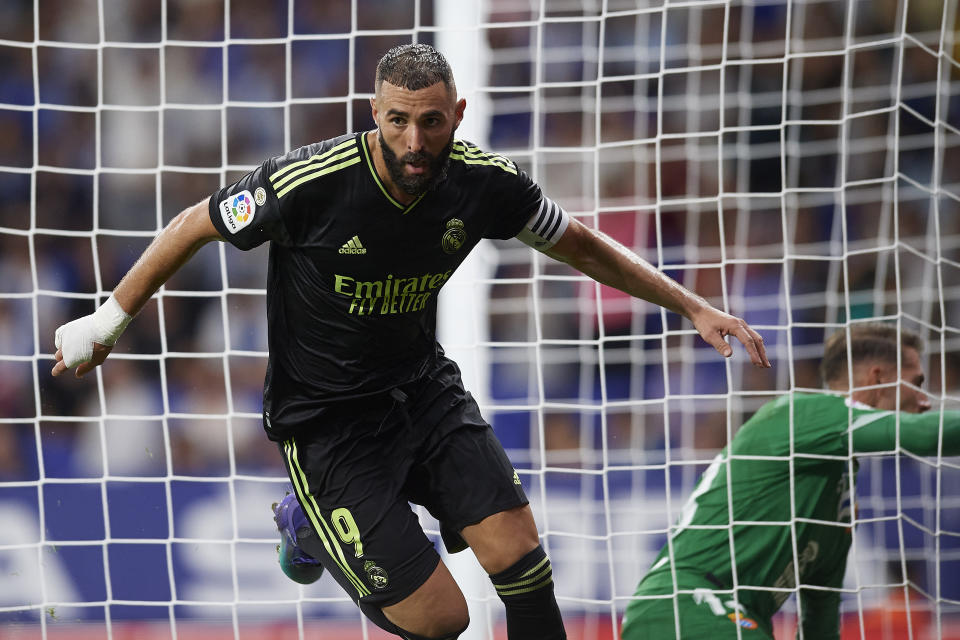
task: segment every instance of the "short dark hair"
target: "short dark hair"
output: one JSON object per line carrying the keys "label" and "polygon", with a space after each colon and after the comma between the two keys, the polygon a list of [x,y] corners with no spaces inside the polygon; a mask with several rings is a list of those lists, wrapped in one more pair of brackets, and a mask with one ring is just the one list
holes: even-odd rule
{"label": "short dark hair", "polygon": [[452,70],[445,57],[430,45],[417,43],[395,46],[387,51],[378,63],[376,71],[376,90],[379,91],[382,82],[386,81],[393,85],[414,91],[428,87],[442,81],[448,89],[455,89]]}
{"label": "short dark hair", "polygon": [[[896,366],[899,351],[905,347],[913,348],[919,353],[923,351],[923,341],[917,333],[904,328],[898,329],[895,325],[877,322],[852,324],[849,328],[850,342],[850,356],[855,364],[867,361],[877,361]],[[829,385],[848,375],[847,356],[847,329],[842,329],[829,337],[825,343],[824,354],[820,367],[820,373],[824,384]]]}

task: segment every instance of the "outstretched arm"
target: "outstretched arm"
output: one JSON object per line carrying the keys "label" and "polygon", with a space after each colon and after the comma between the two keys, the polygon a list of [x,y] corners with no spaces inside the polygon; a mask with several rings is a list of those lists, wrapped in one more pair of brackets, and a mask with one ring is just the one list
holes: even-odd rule
{"label": "outstretched arm", "polygon": [[76,365],[76,376],[81,377],[102,363],[109,354],[117,338],[130,320],[159,288],[164,283],[205,244],[211,240],[222,239],[211,221],[208,211],[209,198],[181,212],[162,230],[118,284],[109,300],[92,314],[72,321],[58,328],[56,332],[56,363],[51,372],[53,376],[58,376]]}
{"label": "outstretched arm", "polygon": [[568,264],[597,281],[680,314],[689,319],[705,341],[712,345],[722,356],[729,357],[733,351],[724,339],[728,335],[732,335],[742,342],[754,365],[761,367],[770,367],[762,337],[742,320],[713,307],[704,299],[688,290],[625,247],[601,232],[591,229],[574,219],[570,219],[568,228],[555,244],[544,253]]}
{"label": "outstretched arm", "polygon": [[945,456],[960,455],[960,410],[931,411],[924,413],[915,413],[856,409],[851,425],[854,452],[869,452],[892,451],[899,447],[916,455],[927,456],[935,456],[941,453]]}

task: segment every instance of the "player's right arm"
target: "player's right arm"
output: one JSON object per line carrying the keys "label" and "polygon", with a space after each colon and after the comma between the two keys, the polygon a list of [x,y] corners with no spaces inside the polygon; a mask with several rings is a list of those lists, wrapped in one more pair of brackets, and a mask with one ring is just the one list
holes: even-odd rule
{"label": "player's right arm", "polygon": [[164,283],[205,244],[212,240],[223,240],[210,218],[208,198],[180,212],[156,237],[119,283],[108,300],[92,314],[72,321],[58,328],[55,335],[56,363],[51,372],[53,376],[57,376],[76,366],[76,376],[81,377],[102,363],[111,351],[117,339],[129,322]]}
{"label": "player's right arm", "polygon": [[541,188],[513,162],[494,154],[486,154],[473,147],[470,151],[473,158],[482,157],[489,164],[505,170],[493,174],[501,180],[489,189],[503,199],[497,205],[498,221],[484,236],[491,238],[515,237],[535,249],[574,268],[598,282],[680,314],[690,320],[703,339],[725,357],[732,355],[733,349],[725,339],[730,335],[736,337],[744,346],[754,365],[765,368],[770,367],[762,337],[741,319],[716,309],[700,296],[690,291],[632,251],[600,231],[592,229],[572,218],[558,205],[543,194]]}

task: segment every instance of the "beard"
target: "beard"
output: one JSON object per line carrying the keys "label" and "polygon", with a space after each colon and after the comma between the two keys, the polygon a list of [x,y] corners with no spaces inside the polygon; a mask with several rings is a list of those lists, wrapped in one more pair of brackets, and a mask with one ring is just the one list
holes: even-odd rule
{"label": "beard", "polygon": [[[417,152],[409,152],[400,157],[386,144],[381,132],[378,132],[378,138],[384,162],[391,179],[396,186],[404,192],[410,195],[417,195],[433,188],[445,179],[454,140],[455,128],[451,133],[447,143],[440,153],[435,156],[425,151]],[[405,168],[407,162],[416,166],[425,166],[429,169],[421,175],[407,175]]]}

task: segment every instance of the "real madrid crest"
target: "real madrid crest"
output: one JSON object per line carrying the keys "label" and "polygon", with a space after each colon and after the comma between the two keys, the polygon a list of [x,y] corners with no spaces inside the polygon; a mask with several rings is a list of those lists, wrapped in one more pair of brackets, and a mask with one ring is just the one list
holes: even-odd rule
{"label": "real madrid crest", "polygon": [[388,583],[388,576],[386,571],[382,568],[378,566],[373,562],[368,560],[364,565],[364,569],[367,575],[369,581],[375,590],[380,590],[385,588]]}
{"label": "real madrid crest", "polygon": [[464,229],[464,223],[459,219],[453,218],[446,222],[447,229],[443,235],[442,240],[442,247],[445,253],[452,254],[459,250],[466,241],[467,235]]}

